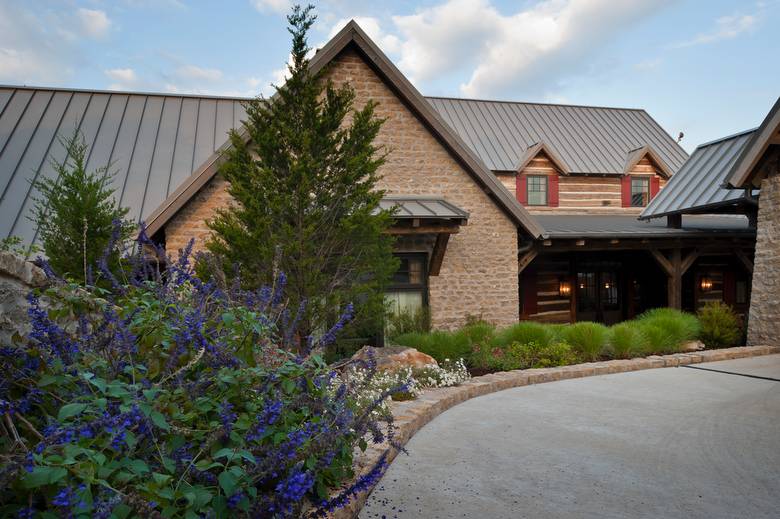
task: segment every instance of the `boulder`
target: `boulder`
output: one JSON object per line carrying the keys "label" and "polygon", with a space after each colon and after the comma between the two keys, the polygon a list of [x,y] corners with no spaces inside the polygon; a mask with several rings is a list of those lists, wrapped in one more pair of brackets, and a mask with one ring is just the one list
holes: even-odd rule
{"label": "boulder", "polygon": [[437,365],[436,360],[432,357],[413,348],[402,346],[387,346],[378,348],[370,346],[365,346],[352,355],[352,360],[359,360],[368,361],[370,352],[373,352],[373,357],[377,364],[377,368],[381,370],[394,371],[403,368],[420,368],[430,365]]}
{"label": "boulder", "polygon": [[705,348],[705,344],[698,340],[694,340],[684,343],[681,347],[681,352],[690,352],[704,350]]}

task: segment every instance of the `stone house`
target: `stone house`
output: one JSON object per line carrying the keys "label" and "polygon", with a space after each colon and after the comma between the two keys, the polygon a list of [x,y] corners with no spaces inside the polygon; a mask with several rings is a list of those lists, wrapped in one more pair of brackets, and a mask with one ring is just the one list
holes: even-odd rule
{"label": "stone house", "polygon": [[[398,208],[391,232],[397,236],[396,249],[402,263],[388,298],[398,310],[429,306],[435,328],[460,326],[472,314],[504,326],[523,318],[562,323],[579,320],[620,321],[651,307],[667,305],[691,310],[716,296],[747,308],[751,290],[738,287],[753,256],[755,232],[748,218],[725,215],[686,216],[654,209],[693,160],[644,110],[423,97],[357,24],[352,21],[312,57],[311,68],[325,72],[336,82],[347,82],[356,90],[358,105],[370,100],[378,102],[377,115],[388,118],[377,140],[390,150],[380,187],[387,193],[382,205]],[[33,203],[29,180],[53,174],[49,159],[62,160],[64,151],[55,137],[78,127],[90,146],[89,169],[113,162],[117,195],[133,217],[146,222],[151,234],[173,254],[193,236],[200,248],[208,232],[205,224],[216,208],[231,203],[217,172],[230,128],[240,129],[245,112],[240,98],[73,90],[0,86],[0,238],[15,235],[33,243],[37,232],[26,218]]]}

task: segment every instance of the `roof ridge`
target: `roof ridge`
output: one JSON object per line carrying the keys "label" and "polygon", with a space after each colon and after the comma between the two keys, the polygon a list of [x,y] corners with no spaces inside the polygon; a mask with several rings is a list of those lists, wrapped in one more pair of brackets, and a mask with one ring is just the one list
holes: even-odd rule
{"label": "roof ridge", "polygon": [[716,139],[699,144],[696,149],[705,147],[716,144],[752,133],[758,130],[760,127],[754,127],[754,128],[738,132]]}
{"label": "roof ridge", "polygon": [[520,101],[493,99],[475,98],[467,98],[451,96],[427,96],[426,94],[425,99],[441,99],[457,101],[485,102],[490,103],[512,104],[516,105],[520,104],[525,105],[550,106],[577,108],[585,108],[610,110],[631,111],[646,112],[645,108],[635,108],[578,104],[552,103],[525,101]]}
{"label": "roof ridge", "polygon": [[195,94],[168,92],[136,91],[122,90],[100,89],[77,88],[73,87],[24,85],[0,84],[0,89],[30,90],[37,91],[69,92],[76,93],[101,94],[136,95],[154,97],[167,97],[190,98],[242,101],[247,101],[253,99],[252,97],[230,96],[226,96],[210,94]]}

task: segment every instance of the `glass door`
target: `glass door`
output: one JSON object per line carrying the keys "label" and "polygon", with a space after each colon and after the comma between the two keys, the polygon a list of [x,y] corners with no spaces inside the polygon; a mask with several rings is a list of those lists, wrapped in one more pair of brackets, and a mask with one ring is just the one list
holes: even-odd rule
{"label": "glass door", "polygon": [[622,318],[620,295],[619,277],[617,272],[613,270],[601,270],[595,269],[583,271],[577,273],[576,299],[577,321],[593,321],[608,324],[619,322]]}

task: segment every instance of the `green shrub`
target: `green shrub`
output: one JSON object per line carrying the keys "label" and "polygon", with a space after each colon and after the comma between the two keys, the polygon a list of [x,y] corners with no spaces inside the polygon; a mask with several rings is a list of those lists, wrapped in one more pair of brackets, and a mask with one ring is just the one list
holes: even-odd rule
{"label": "green shrub", "polygon": [[514,343],[526,344],[533,343],[543,346],[547,346],[553,338],[548,325],[543,324],[531,321],[522,321],[496,332],[491,342],[491,346],[504,348]]}
{"label": "green shrub", "polygon": [[707,347],[712,348],[718,348],[738,345],[741,341],[742,337],[742,326],[739,318],[730,306],[719,301],[715,302],[709,302],[702,308],[698,311],[698,318],[701,326],[700,337]]}
{"label": "green shrub", "polygon": [[439,362],[443,362],[447,359],[469,358],[471,353],[471,344],[467,334],[461,330],[456,332],[440,331],[434,331],[430,333],[409,333],[396,337],[393,342],[400,345],[416,348],[418,350],[431,356]]}
{"label": "green shrub", "polygon": [[641,325],[634,321],[628,321],[614,325],[610,328],[607,348],[606,352],[609,357],[621,359],[631,358],[648,355],[649,342],[642,329]]}
{"label": "green shrub", "polygon": [[483,321],[467,325],[459,331],[466,336],[471,346],[488,344],[492,340],[495,333],[495,326]]}
{"label": "green shrub", "polygon": [[562,342],[558,342],[542,345],[532,341],[527,343],[515,342],[506,347],[483,347],[475,351],[473,362],[477,368],[493,371],[506,371],[520,369],[538,368],[567,365],[577,362],[577,357],[569,344]]}
{"label": "green shrub", "polygon": [[677,352],[682,344],[699,336],[700,326],[698,319],[694,315],[669,308],[658,308],[646,312],[639,316],[636,321],[649,341],[649,353],[661,354]]}
{"label": "green shrub", "polygon": [[387,318],[387,336],[391,339],[404,334],[417,332],[424,333],[429,332],[431,327],[430,318],[430,311],[428,307],[421,307],[415,311],[404,310],[398,313],[390,313]]}
{"label": "green shrub", "polygon": [[602,324],[591,322],[580,322],[561,328],[562,335],[566,342],[568,342],[581,358],[586,361],[595,361],[599,359],[607,346],[608,328]]}

